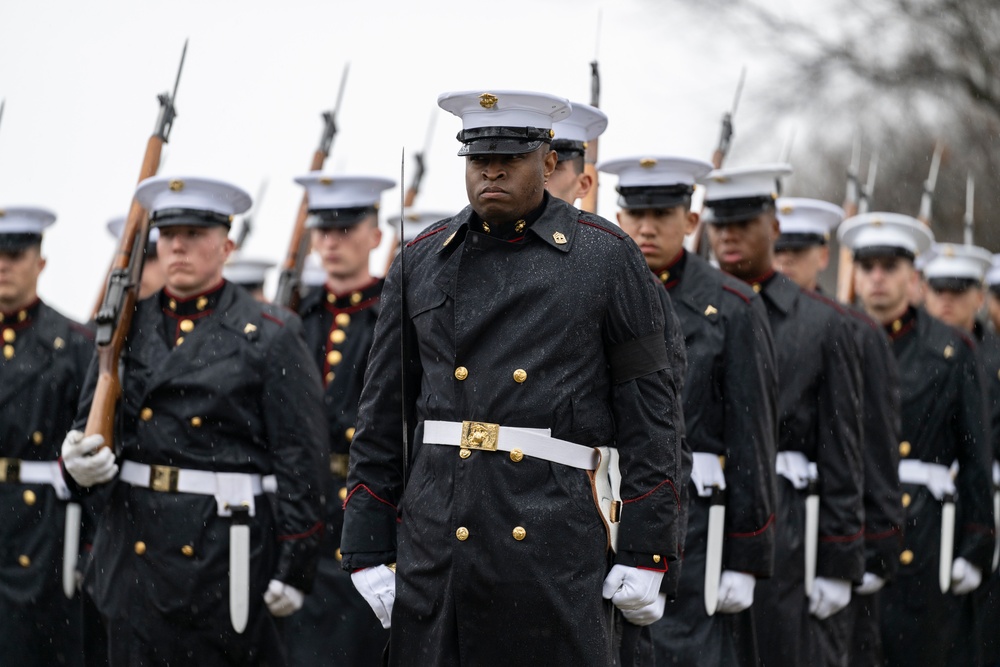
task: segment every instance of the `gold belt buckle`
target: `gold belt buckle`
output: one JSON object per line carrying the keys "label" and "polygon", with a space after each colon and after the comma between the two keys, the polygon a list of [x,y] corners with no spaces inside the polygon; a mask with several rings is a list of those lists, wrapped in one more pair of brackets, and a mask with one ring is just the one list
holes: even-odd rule
{"label": "gold belt buckle", "polygon": [[20,480],[20,459],[0,458],[0,483],[18,483]]}
{"label": "gold belt buckle", "polygon": [[466,449],[473,449],[489,451],[497,451],[498,447],[499,424],[471,421],[463,421],[462,428],[461,448]]}
{"label": "gold belt buckle", "polygon": [[150,471],[150,479],[149,488],[155,491],[162,492],[176,492],[178,483],[179,469],[171,466],[152,465]]}

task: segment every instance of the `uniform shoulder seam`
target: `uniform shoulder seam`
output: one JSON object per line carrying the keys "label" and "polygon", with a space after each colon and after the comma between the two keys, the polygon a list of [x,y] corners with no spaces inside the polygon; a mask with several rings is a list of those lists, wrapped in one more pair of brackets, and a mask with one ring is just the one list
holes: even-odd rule
{"label": "uniform shoulder seam", "polygon": [[423,240],[441,232],[448,228],[447,224],[437,228],[436,228],[425,233],[415,238],[411,241],[406,244],[406,247],[410,247]]}
{"label": "uniform shoulder seam", "polygon": [[751,301],[749,297],[730,285],[722,284],[722,289],[733,294],[739,298],[745,303],[749,305]]}
{"label": "uniform shoulder seam", "polygon": [[590,221],[581,217],[577,220],[578,223],[601,230],[619,239],[620,240],[624,238],[624,234],[618,233],[594,221]]}

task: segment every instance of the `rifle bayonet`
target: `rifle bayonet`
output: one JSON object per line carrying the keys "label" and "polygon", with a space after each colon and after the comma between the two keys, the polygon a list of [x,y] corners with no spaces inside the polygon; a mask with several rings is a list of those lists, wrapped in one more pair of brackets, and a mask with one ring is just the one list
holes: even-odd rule
{"label": "rifle bayonet", "polygon": [[746,67],[741,68],[741,73],[736,90],[733,103],[731,110],[725,113],[722,120],[722,126],[718,146],[713,156],[712,160],[713,166],[717,169],[721,168],[730,148],[733,134],[733,119],[737,110],[745,80],[746,74]]}
{"label": "rifle bayonet", "polygon": [[876,151],[871,154],[869,163],[867,183],[861,191],[859,199],[858,210],[859,214],[867,213],[870,209],[871,202],[874,192],[874,188],[876,181],[879,159],[879,153]]}
{"label": "rifle bayonet", "polygon": [[324,121],[324,129],[318,150],[326,156],[330,154],[333,141],[338,130],[336,120],[338,114],[342,103],[349,71],[350,63],[346,62],[344,67],[340,83],[335,108],[322,112],[322,117]]}
{"label": "rifle bayonet", "polygon": [[186,38],[182,51],[182,53],[172,93],[163,93],[157,96],[161,107],[160,112],[154,132],[154,135],[158,137],[166,144],[169,140],[169,136],[176,113],[175,103],[180,80],[186,56],[188,41]]}
{"label": "rifle bayonet", "polygon": [[939,140],[936,143],[927,180],[923,183],[923,190],[918,218],[926,224],[930,224],[932,208],[932,201],[944,148],[943,142]]}
{"label": "rifle bayonet", "polygon": [[966,207],[964,219],[964,241],[966,245],[973,245],[974,216],[975,181],[971,171],[967,177]]}
{"label": "rifle bayonet", "polygon": [[240,231],[235,243],[235,250],[239,250],[243,248],[248,237],[253,230],[254,218],[259,210],[262,201],[267,188],[268,183],[267,179],[263,179],[260,184],[256,196],[253,201],[253,208],[243,216]]}

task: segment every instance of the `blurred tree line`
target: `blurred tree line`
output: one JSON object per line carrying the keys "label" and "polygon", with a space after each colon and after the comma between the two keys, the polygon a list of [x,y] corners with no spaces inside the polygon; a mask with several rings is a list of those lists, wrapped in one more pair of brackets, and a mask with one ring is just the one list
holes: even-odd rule
{"label": "blurred tree line", "polygon": [[845,195],[847,170],[855,137],[862,136],[863,154],[861,179],[864,183],[871,151],[878,151],[879,165],[870,209],[917,215],[936,141],[942,141],[945,149],[933,202],[932,226],[938,240],[961,242],[967,173],[975,177],[975,243],[1000,252],[1000,0],[837,0],[789,5],[789,13],[775,8],[775,0],[687,0],[731,31],[724,38],[744,40],[748,48],[769,54],[775,65],[766,82],[748,80],[748,85],[766,87],[767,113],[773,118],[794,118],[796,140],[790,158],[797,172],[784,190],[787,195],[816,197],[841,204]]}

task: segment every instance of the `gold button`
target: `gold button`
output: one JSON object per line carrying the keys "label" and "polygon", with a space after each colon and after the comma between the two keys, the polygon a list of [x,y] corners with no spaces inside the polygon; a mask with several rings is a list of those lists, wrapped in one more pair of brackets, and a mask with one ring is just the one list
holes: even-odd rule
{"label": "gold button", "polygon": [[467,368],[463,366],[459,366],[454,372],[455,378],[461,381],[465,380],[468,376],[469,373]]}
{"label": "gold button", "polygon": [[30,506],[34,505],[37,499],[36,495],[31,489],[23,491],[23,500],[26,505]]}
{"label": "gold button", "polygon": [[327,356],[327,362],[331,365],[335,366],[341,362],[343,357],[342,353],[336,350],[330,351]]}
{"label": "gold button", "polygon": [[3,340],[8,343],[13,343],[16,339],[16,332],[12,329],[5,329],[3,333]]}
{"label": "gold button", "polygon": [[338,562],[342,560],[343,556],[340,548],[337,548],[334,553],[335,558]]}
{"label": "gold button", "polygon": [[352,441],[356,431],[355,427],[349,427],[345,429],[344,436],[347,441],[350,442]]}
{"label": "gold button", "polygon": [[189,333],[193,330],[194,326],[194,322],[188,319],[180,320],[179,329],[185,333]]}
{"label": "gold button", "polygon": [[31,559],[26,555],[19,555],[18,562],[21,567],[25,568],[29,567],[31,563]]}
{"label": "gold button", "polygon": [[461,448],[459,454],[460,458],[465,459],[469,458],[471,455],[471,450],[466,448]]}
{"label": "gold button", "polygon": [[194,554],[194,548],[190,545],[184,545],[181,549],[182,554],[187,557],[192,557]]}
{"label": "gold button", "polygon": [[664,271],[659,275],[661,282],[665,282],[664,283],[668,281],[670,277],[670,275],[669,271]]}
{"label": "gold button", "polygon": [[660,563],[662,559],[660,555],[656,554],[652,556],[652,559],[655,564],[659,564]]}
{"label": "gold button", "polygon": [[8,344],[4,346],[3,351],[4,357],[8,360],[14,357],[15,353],[14,347]]}
{"label": "gold button", "polygon": [[346,327],[350,324],[351,320],[350,315],[346,313],[341,313],[336,315],[335,321],[338,326],[342,328]]}
{"label": "gold button", "polygon": [[512,461],[516,463],[522,461],[524,457],[523,450],[516,448],[511,450],[509,456]]}
{"label": "gold button", "polygon": [[524,540],[526,536],[526,531],[522,526],[518,526],[513,529],[512,534],[515,540],[520,541]]}
{"label": "gold button", "polygon": [[518,383],[524,383],[527,378],[527,372],[523,369],[518,369],[514,371],[513,376],[514,381]]}
{"label": "gold button", "polygon": [[463,527],[459,527],[456,531],[456,538],[460,541],[466,541],[469,536],[469,532],[467,528]]}
{"label": "gold button", "polygon": [[175,300],[174,299],[170,299],[168,303],[169,308],[172,310],[176,310],[177,306],[177,304]]}
{"label": "gold button", "polygon": [[899,452],[900,456],[905,457],[909,456],[912,448],[910,442],[906,441],[902,441],[899,445]]}
{"label": "gold button", "polygon": [[335,295],[331,293],[327,293],[327,299],[328,303],[333,303],[337,300]]}
{"label": "gold button", "polygon": [[191,418],[190,422],[192,427],[200,427],[202,424],[202,420],[200,417],[196,416]]}
{"label": "gold button", "polygon": [[754,283],[753,285],[752,283],[752,288],[755,293],[759,293],[760,292],[762,288],[760,283]]}
{"label": "gold button", "polygon": [[892,322],[892,331],[895,333],[899,332],[902,327],[902,323],[901,320],[897,319]]}
{"label": "gold button", "polygon": [[911,495],[907,493],[903,493],[901,498],[902,506],[905,508],[911,504],[912,500]]}
{"label": "gold button", "polygon": [[137,541],[134,545],[134,550],[136,554],[142,556],[146,551],[146,544],[142,541]]}
{"label": "gold button", "polygon": [[361,302],[362,298],[362,294],[359,292],[355,292],[351,294],[350,300],[351,304],[356,305]]}
{"label": "gold button", "polygon": [[39,431],[35,431],[31,437],[32,441],[35,445],[39,445],[43,443],[44,439],[43,434]]}
{"label": "gold button", "polygon": [[343,487],[339,490],[338,495],[339,499],[342,501],[346,500],[347,496],[347,487]]}
{"label": "gold button", "polygon": [[208,304],[208,299],[203,296],[198,299],[196,303],[196,307],[198,311],[204,311]]}
{"label": "gold button", "polygon": [[153,412],[151,408],[147,407],[141,410],[140,414],[140,418],[144,421],[148,421],[153,417]]}
{"label": "gold button", "polygon": [[175,343],[175,346],[180,346],[184,341],[185,340],[183,336],[182,337],[178,337]]}
{"label": "gold button", "polygon": [[913,562],[914,557],[914,553],[910,550],[904,550],[899,557],[900,563],[904,565],[908,565]]}
{"label": "gold button", "polygon": [[340,329],[335,329],[330,335],[331,341],[335,344],[339,344],[344,342],[346,338],[346,335],[344,331]]}
{"label": "gold button", "polygon": [[331,383],[335,378],[335,374],[332,371],[327,373],[325,377],[326,381],[327,384]]}

